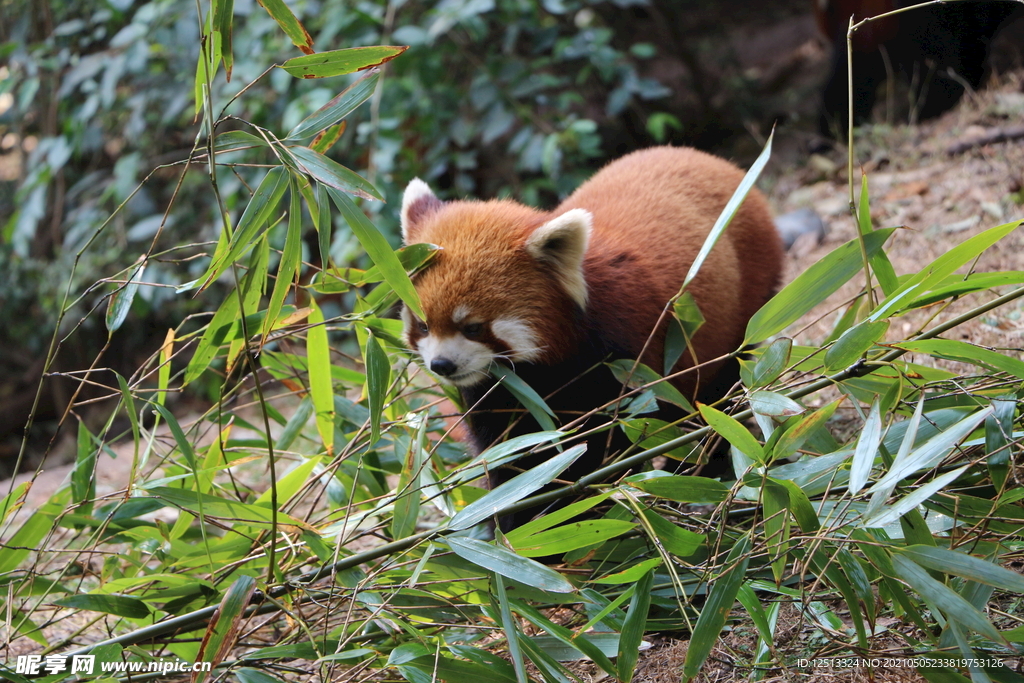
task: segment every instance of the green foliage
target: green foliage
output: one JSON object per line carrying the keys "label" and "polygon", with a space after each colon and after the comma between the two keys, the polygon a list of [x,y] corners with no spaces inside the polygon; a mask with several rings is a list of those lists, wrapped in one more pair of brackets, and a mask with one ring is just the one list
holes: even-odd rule
{"label": "green foliage", "polygon": [[[231,245],[249,244],[248,233],[270,231],[272,252],[290,244],[289,259],[316,260],[321,268],[371,265],[364,250],[379,261],[398,243],[398,196],[409,179],[420,174],[443,195],[515,194],[529,201],[551,203],[570,191],[612,152],[603,140],[620,133],[620,115],[628,109],[657,107],[669,90],[638,72],[652,59],[654,47],[616,36],[614,14],[624,11],[601,0],[577,0],[540,4],[512,0],[444,3],[246,2],[210,0],[197,20],[195,3],[185,0],[37,3],[15,0],[5,5],[0,44],[6,63],[0,74],[0,103],[0,135],[25,150],[18,181],[0,180],[0,343],[12,353],[0,362],[0,381],[31,394],[45,365],[48,370],[86,368],[116,329],[115,353],[106,353],[112,368],[127,377],[170,328],[208,309],[201,299],[180,294],[197,280],[223,298],[228,253],[212,272],[201,257],[208,242],[229,238],[223,222],[239,226]],[[266,224],[249,195],[266,174],[260,165],[282,161],[334,189],[388,198],[353,210],[298,209],[315,213],[316,239],[305,245]],[[98,399],[104,392],[64,379],[58,392],[43,392],[36,418],[64,414],[60,399],[77,389],[81,399]],[[0,441],[17,448],[14,432],[30,417],[32,401],[16,401],[0,417]],[[291,78],[287,72],[322,77],[377,63],[385,65],[387,87],[377,88],[380,72],[325,78]],[[204,150],[219,161],[216,188],[203,177]],[[186,390],[209,399],[218,396],[213,381],[206,377]],[[78,341],[47,348],[55,322],[63,336],[74,329]],[[327,303],[328,317],[352,306],[351,296]],[[210,150],[201,149],[215,119],[218,133]],[[267,333],[277,317],[273,306],[263,321]],[[89,313],[98,307],[108,310],[107,323]],[[408,290],[398,286],[400,297],[416,306]],[[26,374],[21,359],[40,359]],[[272,146],[271,134],[289,144]],[[329,202],[323,186],[317,203]],[[130,311],[135,324],[122,325]],[[394,262],[383,271],[391,279]]]}
{"label": "green foliage", "polygon": [[[386,71],[310,85],[281,69],[263,80],[249,55],[253,45],[310,46],[305,16],[271,1],[240,22],[223,0],[208,8],[198,55],[143,53],[185,15],[176,2],[146,4],[129,18],[110,9],[66,25],[33,53],[38,60],[69,40],[121,22],[122,70],[146,71],[182,58],[196,73],[146,90],[140,116],[157,115],[164,95],[184,114],[192,92],[202,116],[189,159],[204,169],[183,174],[179,190],[139,209],[128,200],[145,165],[78,192],[115,216],[83,224],[74,261],[110,250],[125,219],[140,220],[120,236],[142,253],[98,259],[113,272],[105,328],[113,335],[133,319],[155,280],[197,293],[204,315],[177,325],[137,373],[109,388],[119,406],[101,431],[79,422],[75,469],[67,486],[28,515],[21,512],[29,487],[19,486],[0,501],[0,580],[12,632],[51,648],[50,605],[96,613],[119,639],[89,646],[100,659],[149,658],[161,648],[245,683],[277,681],[276,664],[298,658],[328,677],[337,669],[388,669],[409,681],[462,680],[568,680],[567,662],[587,657],[615,681],[631,681],[647,631],[692,629],[683,676],[696,677],[740,603],[753,623],[758,645],[738,663],[758,677],[770,666],[790,666],[772,644],[782,598],[802,601],[806,626],[841,649],[866,653],[877,635],[902,639],[908,652],[923,658],[955,646],[965,659],[1004,655],[1020,637],[1012,620],[984,609],[990,598],[1024,592],[1020,577],[997,564],[1024,543],[1024,496],[1011,488],[1011,464],[1020,450],[1019,395],[1024,366],[1016,354],[939,336],[1024,292],[1013,273],[960,276],[955,273],[1018,226],[1007,223],[970,238],[915,273],[889,276],[884,246],[891,229],[876,230],[864,219],[858,239],[836,249],[777,295],[749,323],[746,342],[767,342],[741,359],[744,387],[732,404],[692,406],[656,369],[628,360],[611,364],[626,399],[670,402],[707,425],[684,433],[680,425],[623,413],[614,424],[636,442],[631,452],[569,488],[544,491],[583,452],[538,395],[510,370],[497,373],[547,431],[511,439],[469,460],[448,435],[439,390],[412,370],[390,311],[399,300],[418,306],[410,276],[433,255],[433,247],[395,251],[375,203],[401,155],[417,153],[458,189],[468,185],[475,158],[442,169],[440,159],[478,137],[486,145],[505,138],[526,171],[548,171],[522,193],[560,192],[596,149],[593,129],[574,113],[566,66],[586,58],[594,79],[630,79],[600,31],[571,33],[554,18],[538,31],[537,73],[519,71],[517,26],[540,11],[513,3],[471,2],[412,8],[400,27],[374,6],[319,19],[318,43],[344,33],[413,44],[410,50],[365,47],[360,60],[296,58],[302,76],[326,76],[393,57]],[[36,178],[22,187],[23,210],[5,227],[4,253],[25,265],[36,224],[32,198],[101,112],[122,98],[107,62],[79,62],[63,81],[82,109],[62,133],[40,141]],[[446,99],[457,95],[440,76],[466,45],[440,39],[458,28],[473,40],[493,39],[504,20],[508,69],[486,63],[475,74],[474,96],[453,106],[447,134],[437,133]],[[801,346],[780,333],[861,273],[879,288],[855,297],[822,347]],[[720,439],[732,446],[732,473],[720,481],[647,470],[613,479],[663,453],[685,456]],[[970,292],[989,297],[973,309],[906,340],[891,337],[917,309]],[[491,541],[476,537],[489,518],[583,491],[583,497]],[[132,482],[114,496],[96,497],[97,458],[124,445],[132,449]],[[210,240],[160,252],[142,245],[191,209]],[[490,492],[468,485],[492,468],[543,451],[550,458]],[[281,614],[282,642],[258,649],[240,639],[255,612]],[[208,411],[187,417],[166,404],[167,394],[204,383],[215,399]],[[683,288],[668,308],[680,328],[679,358],[701,319]],[[906,353],[975,366],[962,374],[906,361]],[[428,122],[387,123],[404,96],[405,113],[430,103]],[[541,94],[554,98],[548,133],[528,115]],[[368,179],[325,154],[376,159]],[[245,74],[281,96],[264,102],[237,82]],[[767,157],[767,150],[718,223],[724,227]],[[58,311],[66,316],[82,288],[75,270]],[[253,118],[218,116],[233,95]],[[611,110],[647,87],[634,84],[608,98]],[[316,234],[319,266],[301,243],[304,225]],[[840,410],[856,417],[853,437],[835,428]],[[14,87],[22,99],[33,90],[27,69]],[[567,623],[557,623],[544,607],[573,609]],[[534,559],[554,555],[573,567],[569,572]],[[913,623],[912,633],[879,618],[885,615]],[[568,7],[549,1],[544,9],[557,19]],[[410,96],[435,77],[429,96]],[[858,215],[870,216],[866,191]],[[161,261],[159,252],[189,259]],[[122,412],[130,425],[112,427]]]}

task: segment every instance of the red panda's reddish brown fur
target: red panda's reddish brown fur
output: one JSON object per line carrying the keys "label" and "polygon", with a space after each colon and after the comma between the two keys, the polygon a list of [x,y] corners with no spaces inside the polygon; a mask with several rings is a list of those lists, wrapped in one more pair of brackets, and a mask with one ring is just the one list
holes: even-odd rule
{"label": "red panda's reddish brown fur", "polygon": [[[594,229],[585,267],[592,305],[587,310],[601,329],[620,329],[629,351],[638,353],[669,298],[675,295],[714,222],[744,176],[740,170],[721,159],[693,149],[660,147],[631,154],[607,166],[566,200],[554,213],[581,207],[594,214]],[[689,288],[706,321],[695,337],[696,356],[703,362],[736,350],[741,342],[748,319],[767,301],[780,281],[783,249],[766,201],[756,189],[750,193]],[[659,335],[643,361],[655,369],[662,367],[663,333]],[[628,253],[631,265],[623,273],[608,265]],[[676,383],[687,393],[693,394],[694,375],[684,376]],[[689,353],[685,353],[676,368],[692,365]]]}
{"label": "red panda's reddish brown fur", "polygon": [[[407,343],[422,354],[428,369],[460,387],[468,406],[487,395],[485,403],[470,415],[469,430],[477,451],[503,434],[510,421],[498,392],[487,393],[493,382],[486,373],[486,366],[504,356],[565,420],[616,398],[619,390],[603,360],[638,357],[669,299],[676,293],[714,223],[744,175],[730,163],[693,149],[661,147],[636,152],[610,163],[551,212],[542,212],[508,200],[440,202],[418,179],[407,188],[403,204],[403,233],[406,243],[428,242],[443,248],[415,281],[426,320],[422,321],[403,311]],[[742,343],[746,322],[777,288],[782,268],[782,246],[763,195],[752,190],[689,288],[706,321],[693,342],[701,363],[734,352]],[[690,373],[674,381],[691,398],[714,379],[714,366]],[[664,324],[641,359],[651,368],[662,369]],[[592,443],[588,463],[576,468],[576,474],[599,465],[602,454]],[[692,366],[690,354],[685,352],[676,369]],[[519,431],[538,428],[534,422]]]}

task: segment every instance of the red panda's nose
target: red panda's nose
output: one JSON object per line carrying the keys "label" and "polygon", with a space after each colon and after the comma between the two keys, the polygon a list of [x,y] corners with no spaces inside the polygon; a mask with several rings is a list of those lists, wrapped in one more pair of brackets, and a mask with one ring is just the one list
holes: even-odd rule
{"label": "red panda's nose", "polygon": [[448,377],[457,373],[458,367],[454,362],[446,358],[436,358],[431,361],[430,366],[431,371],[443,377]]}

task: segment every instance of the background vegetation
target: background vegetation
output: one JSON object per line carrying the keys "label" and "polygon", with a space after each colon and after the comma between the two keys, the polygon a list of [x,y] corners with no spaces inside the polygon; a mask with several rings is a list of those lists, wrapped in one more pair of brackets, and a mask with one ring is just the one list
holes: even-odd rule
{"label": "background vegetation", "polygon": [[[640,370],[621,426],[637,440],[635,452],[556,495],[576,495],[573,505],[491,543],[480,539],[478,526],[496,510],[537,503],[531,496],[580,454],[564,426],[491,449],[488,467],[531,450],[550,448],[551,461],[490,493],[470,485],[485,468],[446,436],[439,391],[413,373],[388,313],[399,298],[417,306],[407,275],[430,259],[429,249],[395,251],[393,199],[414,172],[453,194],[507,192],[533,203],[553,202],[605,157],[650,141],[729,141],[729,132],[764,124],[742,104],[756,85],[739,71],[723,96],[700,84],[707,66],[689,70],[696,106],[668,108],[673,94],[649,70],[663,43],[622,41],[617,23],[679,25],[672,4],[465,2],[297,6],[236,2],[196,8],[185,2],[5,4],[4,137],[13,136],[25,175],[8,185],[0,258],[6,373],[24,375],[2,399],[27,414],[42,403],[32,384],[41,372],[62,372],[44,385],[51,413],[75,432],[70,483],[36,510],[21,510],[29,486],[14,487],[0,502],[5,529],[0,564],[10,639],[41,653],[92,652],[107,660],[169,657],[213,662],[216,676],[261,683],[307,673],[340,680],[570,680],[566,664],[586,656],[611,679],[631,681],[645,631],[691,633],[682,676],[697,676],[738,600],[753,638],[741,662],[754,680],[795,666],[775,649],[779,613],[794,604],[815,635],[806,652],[873,654],[878,636],[890,637],[933,680],[1016,680],[988,657],[1013,657],[1024,637],[1014,610],[1024,582],[998,562],[1019,553],[1022,518],[1014,455],[1019,451],[1018,396],[1024,365],[1015,349],[986,349],[942,334],[1024,293],[1020,272],[964,273],[979,256],[1016,228],[1015,221],[980,232],[917,272],[896,275],[884,251],[892,230],[873,227],[866,184],[858,199],[859,235],[800,276],[750,322],[746,342],[763,345],[744,363],[744,397],[734,405],[700,406],[683,424],[660,424],[643,416],[656,400],[681,401],[660,382],[660,368]],[[843,304],[829,337],[817,347],[799,346],[784,334],[787,327],[861,273],[869,285]],[[735,482],[675,476],[644,466],[656,455],[690,460],[721,437],[731,445]],[[133,474],[125,491],[97,498],[96,463],[111,453]],[[829,421],[841,403],[860,414],[854,436],[843,438]],[[397,44],[412,47],[338,51],[326,65],[296,55],[311,49]],[[902,361],[907,351],[964,364],[956,371]],[[942,317],[947,302],[977,292],[987,293],[966,313]],[[529,559],[562,555],[563,572]],[[523,392],[525,408],[541,416],[544,402]],[[945,666],[949,657],[989,662],[973,667]],[[6,457],[23,461],[26,440]]]}
{"label": "background vegetation", "polygon": [[[353,4],[332,1],[295,3],[296,16],[313,35],[315,49],[387,43],[411,45],[407,58],[388,66],[385,82],[368,105],[353,112],[331,155],[363,173],[390,202],[370,202],[364,208],[393,246],[397,246],[396,198],[409,179],[419,174],[442,194],[488,196],[512,194],[530,203],[555,203],[605,160],[655,142],[687,143],[715,149],[735,147],[749,160],[758,152],[746,129],[768,130],[782,109],[763,93],[755,108],[752,92],[761,86],[740,63],[713,2],[693,2],[685,13],[673,2],[530,2],[482,0]],[[107,341],[99,321],[85,316],[108,291],[87,286],[129,266],[142,251],[177,250],[148,260],[146,286],[134,302],[136,322],[111,339],[103,361],[127,374],[162,342],[163,330],[204,306],[169,289],[195,278],[204,267],[197,261],[166,263],[198,253],[181,247],[216,239],[221,224],[211,190],[202,173],[187,174],[178,187],[178,167],[197,137],[192,85],[201,42],[194,4],[185,0],[38,3],[4,0],[2,25],[4,106],[0,116],[7,162],[0,184],[0,216],[5,217],[0,250],[0,341],[9,351],[0,362],[0,460],[9,464],[20,447],[20,429],[30,414],[50,332],[35,321],[57,319],[66,283],[49,273],[68,273],[78,256],[65,333],[81,321],[76,343],[62,347],[53,370],[87,368]],[[278,69],[256,80],[270,66],[298,53],[288,38],[253,0],[234,2],[233,73],[230,83],[222,69],[210,85],[215,104],[231,118],[217,128],[221,133],[248,123],[273,130],[287,130],[338,93],[337,83],[292,78]],[[73,391],[95,399],[92,389],[54,378],[47,385],[36,412],[36,452],[44,448]],[[236,213],[245,204],[256,171],[241,169],[219,180],[225,209]],[[330,252],[340,265],[359,260],[360,249],[343,221],[332,234]],[[761,2],[744,2],[744,21],[754,26],[765,18]],[[790,0],[773,10],[775,18],[806,10],[801,0]],[[317,263],[316,240],[305,229],[306,255]],[[658,78],[691,82],[693,87],[668,88]],[[126,200],[106,230],[94,237],[97,228]],[[230,101],[246,85],[246,95]]]}

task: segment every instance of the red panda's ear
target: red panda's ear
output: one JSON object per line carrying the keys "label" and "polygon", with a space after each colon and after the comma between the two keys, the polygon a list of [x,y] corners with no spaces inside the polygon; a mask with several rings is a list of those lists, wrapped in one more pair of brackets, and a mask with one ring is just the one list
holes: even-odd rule
{"label": "red panda's ear", "polygon": [[427,184],[418,178],[414,178],[408,184],[403,195],[401,214],[401,225],[404,245],[413,244],[416,240],[417,228],[426,215],[441,207],[442,203],[433,193]]}
{"label": "red panda's ear", "polygon": [[572,299],[585,308],[587,300],[587,287],[583,272],[583,262],[589,241],[592,224],[592,215],[584,209],[573,209],[539,226],[527,239],[525,245],[527,251],[537,260],[553,267],[556,276]]}

